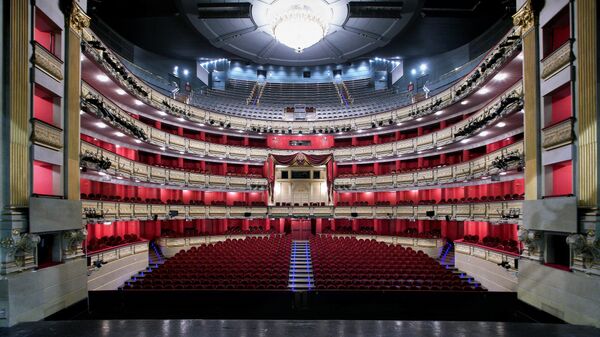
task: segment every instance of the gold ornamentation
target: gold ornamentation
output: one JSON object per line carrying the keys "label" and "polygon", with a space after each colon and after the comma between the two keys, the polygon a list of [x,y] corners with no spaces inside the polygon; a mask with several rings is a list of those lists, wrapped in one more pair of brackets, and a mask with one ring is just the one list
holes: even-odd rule
{"label": "gold ornamentation", "polygon": [[36,66],[43,71],[58,81],[61,81],[63,78],[62,64],[64,63],[48,51],[38,43],[34,41],[34,50],[33,61]]}
{"label": "gold ornamentation", "polygon": [[569,119],[564,121],[543,130],[543,140],[542,144],[544,149],[547,150],[559,147],[568,144],[572,143],[574,138],[573,133],[572,121],[573,120]]}
{"label": "gold ornamentation", "polygon": [[63,148],[63,133],[61,129],[55,127],[38,120],[34,120],[33,123],[32,141],[37,144],[54,149],[55,150],[59,150]]}
{"label": "gold ornamentation", "polygon": [[73,1],[73,4],[69,19],[69,23],[72,30],[79,36],[81,36],[84,29],[90,26],[90,18],[83,10],[76,1]]}
{"label": "gold ornamentation", "polygon": [[541,76],[544,80],[552,76],[570,64],[568,63],[572,60],[571,45],[569,41],[562,46],[544,59],[542,61],[542,67]]}
{"label": "gold ornamentation", "polygon": [[513,15],[513,24],[516,28],[515,33],[520,36],[521,36],[533,28],[534,22],[534,13],[531,5],[531,1],[527,1],[527,3],[521,7],[518,12]]}

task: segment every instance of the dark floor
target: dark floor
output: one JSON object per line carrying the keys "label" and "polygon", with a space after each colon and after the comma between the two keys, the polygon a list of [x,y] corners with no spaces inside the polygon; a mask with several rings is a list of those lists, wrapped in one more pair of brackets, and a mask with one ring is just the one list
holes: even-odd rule
{"label": "dark floor", "polygon": [[590,327],[560,324],[509,323],[489,322],[451,322],[429,321],[343,321],[259,320],[102,320],[83,321],[44,321],[20,324],[11,328],[0,328],[0,336],[60,337],[83,336],[122,337],[149,336],[155,337],[200,336],[238,337],[243,336],[272,336],[283,337],[306,336],[314,337],[327,336],[409,336],[413,337],[436,336],[517,336],[531,337],[542,336],[547,337],[562,336],[600,336],[600,330]]}

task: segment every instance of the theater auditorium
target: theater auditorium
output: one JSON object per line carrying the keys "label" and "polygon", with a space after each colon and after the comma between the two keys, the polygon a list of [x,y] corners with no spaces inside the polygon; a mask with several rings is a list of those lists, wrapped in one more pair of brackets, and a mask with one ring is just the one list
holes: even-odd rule
{"label": "theater auditorium", "polygon": [[13,336],[464,336],[600,336],[600,203],[598,61],[598,6],[595,0],[404,0],[400,1],[318,0],[5,0],[2,7],[1,101],[2,110],[0,182],[0,335]]}

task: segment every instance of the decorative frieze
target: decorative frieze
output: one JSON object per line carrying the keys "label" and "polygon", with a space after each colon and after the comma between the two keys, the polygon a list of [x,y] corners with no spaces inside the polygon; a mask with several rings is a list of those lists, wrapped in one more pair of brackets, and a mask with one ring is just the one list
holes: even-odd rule
{"label": "decorative frieze", "polygon": [[572,143],[574,139],[573,128],[573,119],[570,118],[568,119],[543,129],[542,134],[543,140],[542,145],[545,150],[548,150],[566,145]]}
{"label": "decorative frieze", "polygon": [[32,121],[33,127],[31,138],[33,143],[56,150],[61,150],[63,147],[63,130],[61,129],[36,119]]}
{"label": "decorative frieze", "polygon": [[571,42],[569,41],[564,44],[558,49],[548,56],[541,61],[541,77],[545,80],[554,75],[569,65],[573,58],[571,50]]}
{"label": "decorative frieze", "polygon": [[58,81],[61,81],[63,78],[63,61],[54,55],[37,42],[33,42],[33,48],[34,52],[32,60],[36,67]]}

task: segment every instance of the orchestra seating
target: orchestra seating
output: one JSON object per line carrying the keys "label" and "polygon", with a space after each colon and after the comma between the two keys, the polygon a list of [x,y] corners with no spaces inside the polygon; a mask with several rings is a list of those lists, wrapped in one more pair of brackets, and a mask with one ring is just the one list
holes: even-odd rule
{"label": "orchestra seating", "polygon": [[254,237],[241,240],[231,239],[213,244],[194,247],[186,251],[182,250],[156,269],[133,281],[128,283],[123,287],[127,290],[184,289],[287,289],[288,283],[290,254],[292,244],[290,239],[285,237],[269,237],[261,238]]}
{"label": "orchestra seating", "polygon": [[412,290],[424,290],[479,291],[484,290],[477,285],[471,284],[421,251],[417,251],[397,245],[389,245],[385,243],[346,237],[342,238],[316,237],[310,240],[313,269],[316,289]]}

